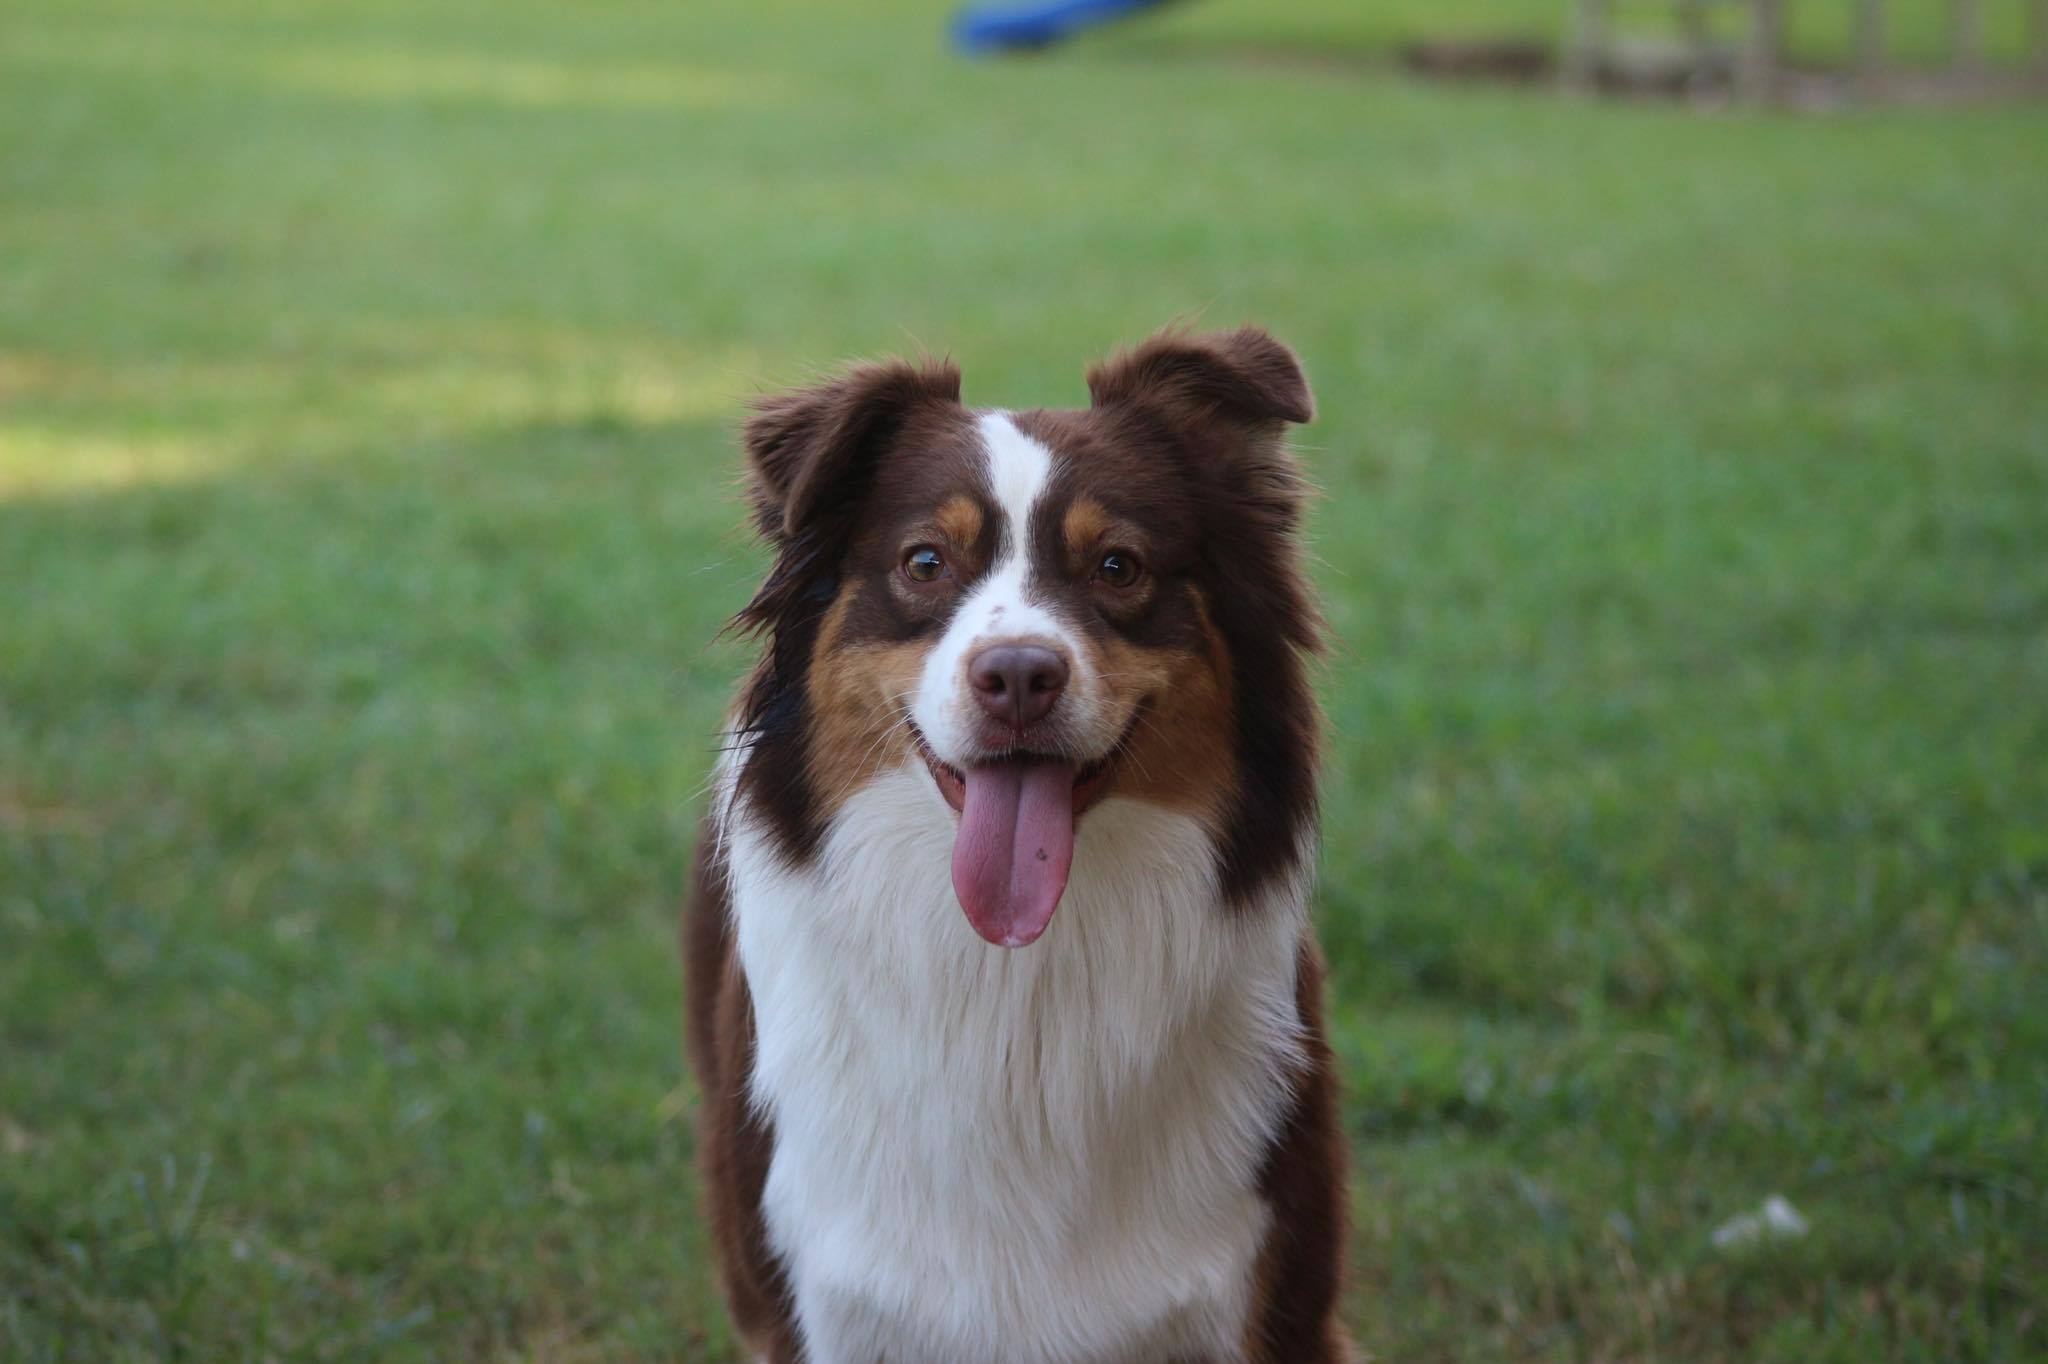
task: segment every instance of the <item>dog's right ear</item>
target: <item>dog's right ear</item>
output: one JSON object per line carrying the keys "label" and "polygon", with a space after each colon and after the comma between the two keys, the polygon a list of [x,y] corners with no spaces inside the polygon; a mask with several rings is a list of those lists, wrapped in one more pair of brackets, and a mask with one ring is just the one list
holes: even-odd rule
{"label": "dog's right ear", "polygon": [[929,404],[958,405],[961,377],[951,362],[889,362],[858,365],[832,380],[759,399],[742,435],[750,466],[756,523],[774,550],[774,562],[756,594],[731,622],[739,632],[780,631],[785,624],[814,616],[829,602],[845,546],[851,536],[874,464],[915,413]]}
{"label": "dog's right ear", "polygon": [[773,543],[785,546],[815,529],[822,513],[851,511],[865,485],[872,463],[919,405],[959,402],[960,372],[948,360],[915,366],[901,360],[859,365],[837,377],[807,388],[771,395],[758,401],[742,435],[753,475],[753,499],[759,529]]}

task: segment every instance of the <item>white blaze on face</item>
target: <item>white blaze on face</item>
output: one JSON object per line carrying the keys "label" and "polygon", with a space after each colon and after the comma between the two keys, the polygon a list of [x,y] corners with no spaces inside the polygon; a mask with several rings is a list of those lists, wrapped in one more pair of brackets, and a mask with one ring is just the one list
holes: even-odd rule
{"label": "white blaze on face", "polygon": [[947,763],[963,768],[985,753],[975,738],[979,713],[968,674],[970,661],[984,649],[1006,643],[1040,643],[1054,648],[1067,658],[1072,672],[1051,719],[1080,755],[1088,758],[1108,749],[1118,736],[1104,733],[1101,688],[1084,641],[1030,592],[1034,576],[1062,571],[1060,565],[1037,565],[1032,559],[1031,516],[1053,479],[1056,457],[1044,445],[1024,434],[1005,412],[989,412],[978,417],[988,484],[1002,530],[1000,558],[962,600],[944,635],[928,655],[912,707],[913,718],[935,752]]}
{"label": "white blaze on face", "polygon": [[[988,486],[995,508],[1001,547],[987,575],[969,589],[924,667],[911,714],[934,752],[963,775],[952,860],[954,891],[971,925],[988,942],[1007,947],[1029,946],[1045,931],[1065,890],[1073,861],[1076,782],[1085,763],[1107,753],[1117,736],[1103,733],[1101,684],[1083,641],[1033,590],[1062,568],[1033,561],[1032,516],[1052,480],[1056,462],[1049,449],[1025,436],[1005,413],[989,413],[979,418]],[[1055,650],[1067,660],[1069,679],[1047,715],[1033,723],[1029,751],[1013,748],[1006,732],[989,733],[970,675],[978,655],[992,646],[1027,643]]]}

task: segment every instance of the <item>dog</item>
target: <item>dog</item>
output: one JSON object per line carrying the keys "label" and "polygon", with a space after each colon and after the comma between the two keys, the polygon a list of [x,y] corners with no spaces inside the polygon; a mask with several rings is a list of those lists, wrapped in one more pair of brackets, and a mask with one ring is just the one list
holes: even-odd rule
{"label": "dog", "polygon": [[1351,1358],[1337,1315],[1346,1197],[1334,1073],[1321,1022],[1322,965],[1309,922],[1321,722],[1308,673],[1323,634],[1297,534],[1307,490],[1284,431],[1312,417],[1311,389],[1294,353],[1260,329],[1163,333],[1087,372],[1090,406],[1072,411],[969,410],[951,363],[873,363],[758,403],[744,429],[754,516],[774,561],[734,624],[763,643],[734,708],[700,843],[685,932],[690,1051],[702,1093],[700,1154],[710,1228],[733,1321],[752,1356],[772,1364],[1324,1364]]}

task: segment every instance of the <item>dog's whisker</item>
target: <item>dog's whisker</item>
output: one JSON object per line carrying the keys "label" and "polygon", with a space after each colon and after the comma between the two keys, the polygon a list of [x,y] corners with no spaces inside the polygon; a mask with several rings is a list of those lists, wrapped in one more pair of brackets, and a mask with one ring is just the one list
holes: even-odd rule
{"label": "dog's whisker", "polygon": [[842,801],[856,792],[870,776],[869,766],[875,756],[887,742],[898,734],[914,734],[914,723],[908,710],[899,703],[890,707],[895,716],[893,721],[882,728],[853,767],[837,795]]}

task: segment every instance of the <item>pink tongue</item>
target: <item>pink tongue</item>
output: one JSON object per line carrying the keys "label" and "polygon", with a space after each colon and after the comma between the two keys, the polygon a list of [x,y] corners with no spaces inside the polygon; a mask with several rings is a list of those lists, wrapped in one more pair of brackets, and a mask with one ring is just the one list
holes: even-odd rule
{"label": "pink tongue", "polygon": [[1051,759],[1007,760],[966,769],[964,806],[953,851],[952,873],[955,892],[974,929],[993,945],[1016,947],[1030,944],[1044,932],[1065,889],[1072,861],[1074,842],[1073,793],[1075,767]]}

